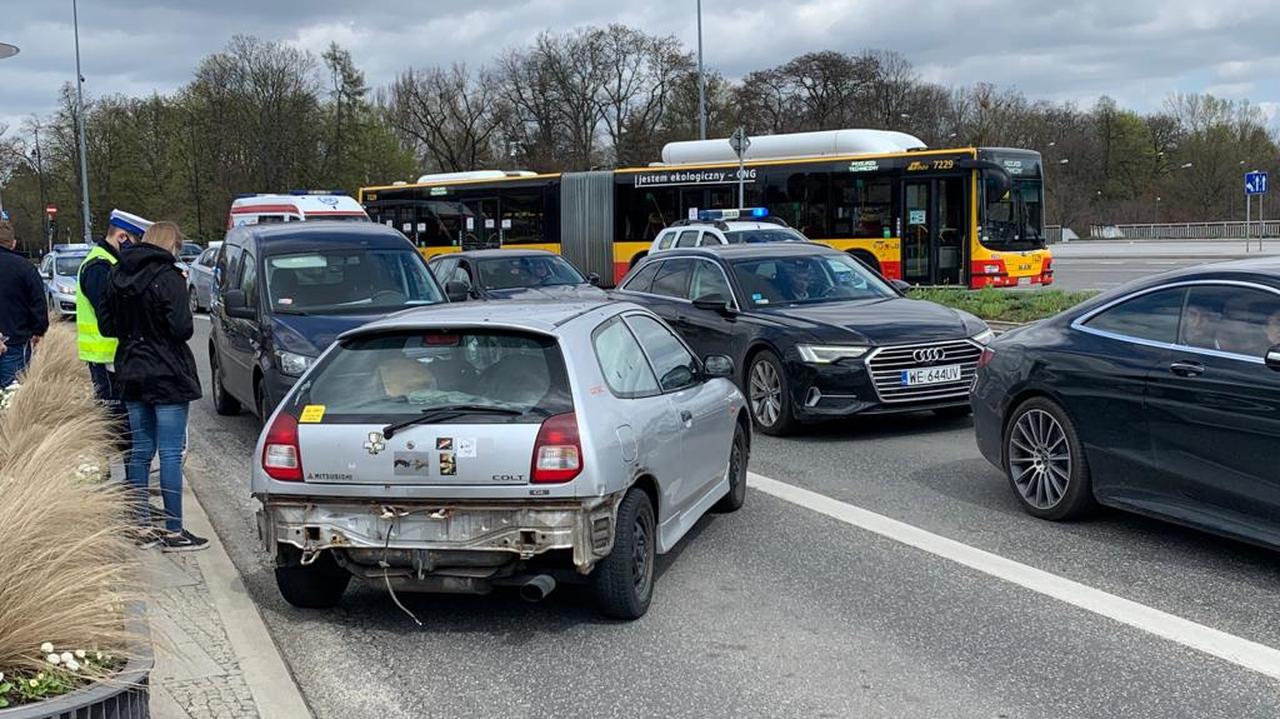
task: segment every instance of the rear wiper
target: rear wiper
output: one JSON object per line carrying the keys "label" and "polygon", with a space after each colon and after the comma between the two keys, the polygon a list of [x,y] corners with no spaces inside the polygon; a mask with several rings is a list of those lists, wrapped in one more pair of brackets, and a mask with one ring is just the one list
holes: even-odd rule
{"label": "rear wiper", "polygon": [[383,439],[391,439],[397,431],[414,425],[434,423],[445,419],[467,414],[490,414],[508,416],[520,416],[525,413],[519,410],[483,405],[456,404],[440,406],[422,410],[421,414],[417,417],[386,425],[382,430]]}

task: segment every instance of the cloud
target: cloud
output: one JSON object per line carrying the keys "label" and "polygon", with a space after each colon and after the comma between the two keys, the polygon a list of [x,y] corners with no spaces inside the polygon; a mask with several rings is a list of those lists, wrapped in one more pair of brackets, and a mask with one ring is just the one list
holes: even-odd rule
{"label": "cloud", "polygon": [[[1031,97],[1089,103],[1103,94],[1143,111],[1157,109],[1170,92],[1212,91],[1269,105],[1280,102],[1280,48],[1272,40],[1280,29],[1280,18],[1268,4],[1242,0],[1081,0],[1069,3],[1045,0],[915,0],[905,4],[874,0],[703,0],[706,64],[734,78],[818,48],[855,52],[868,48],[895,49],[909,57],[924,80],[959,85],[986,82],[1018,88]],[[286,41],[318,55],[333,40],[349,49],[372,86],[385,85],[406,68],[460,62],[479,67],[506,49],[525,45],[543,31],[617,22],[676,37],[695,47],[694,0],[659,0],[622,4],[585,0],[382,0],[366,3],[335,0],[219,0],[205,4],[182,0],[112,0],[81,5],[81,42],[86,88],[92,94],[170,92],[187,81],[201,57],[221,49],[235,33]],[[31,0],[6,7],[0,39],[23,47],[20,56],[0,62],[0,123],[53,110],[60,85],[75,77],[70,7]]]}

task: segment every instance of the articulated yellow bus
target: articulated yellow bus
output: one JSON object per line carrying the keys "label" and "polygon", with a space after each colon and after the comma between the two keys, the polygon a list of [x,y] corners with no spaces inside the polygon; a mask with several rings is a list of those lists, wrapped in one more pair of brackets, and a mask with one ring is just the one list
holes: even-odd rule
{"label": "articulated yellow bus", "polygon": [[421,176],[416,183],[361,188],[358,198],[372,219],[400,229],[428,257],[445,252],[488,247],[543,248],[561,253],[584,271],[617,281],[647,252],[654,237],[673,221],[696,217],[699,210],[740,207],[764,207],[813,240],[848,252],[888,277],[922,285],[1001,287],[1052,283],[1051,256],[1044,243],[1042,158],[1035,151],[1000,148],[925,149],[908,135],[870,129],[755,137],[740,171],[726,140],[671,143],[663,151],[663,162],[640,168],[548,174],[494,170]]}

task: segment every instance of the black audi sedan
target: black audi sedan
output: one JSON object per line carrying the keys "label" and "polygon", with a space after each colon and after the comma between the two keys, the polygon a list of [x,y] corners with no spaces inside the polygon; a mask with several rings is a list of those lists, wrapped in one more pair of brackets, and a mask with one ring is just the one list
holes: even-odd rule
{"label": "black audi sedan", "polygon": [[859,414],[932,410],[946,414],[968,413],[968,394],[983,345],[993,336],[986,324],[974,316],[930,302],[906,298],[899,289],[847,254],[824,246],[805,242],[672,249],[641,261],[621,282],[616,295],[646,306],[672,324],[699,356],[709,353],[726,354],[734,358],[737,381],[748,398],[752,416],[761,432],[784,435],[798,424]]}
{"label": "black audi sedan", "polygon": [[607,297],[605,291],[597,287],[599,276],[585,276],[560,255],[543,250],[488,249],[438,255],[428,262],[428,267],[450,295],[450,301],[470,299],[502,300],[579,299],[599,300]]}
{"label": "black audi sedan", "polygon": [[977,441],[984,456],[1007,474],[1017,499],[1030,514],[1052,520],[1076,518],[1098,503],[1280,548],[1280,257],[1206,265],[1142,280],[1097,298],[1053,318],[1002,335],[984,350],[972,400]]}

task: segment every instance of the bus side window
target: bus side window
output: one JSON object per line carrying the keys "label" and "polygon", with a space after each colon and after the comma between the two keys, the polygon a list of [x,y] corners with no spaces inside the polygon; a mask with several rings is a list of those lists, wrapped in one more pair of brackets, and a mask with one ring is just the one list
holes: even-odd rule
{"label": "bus side window", "polygon": [[837,237],[879,238],[892,231],[892,182],[890,178],[848,173],[836,173],[833,177],[834,206],[832,232]]}
{"label": "bus side window", "polygon": [[538,243],[546,241],[544,237],[543,199],[541,189],[533,189],[508,192],[501,195],[501,223],[503,230],[503,244],[530,243]]}
{"label": "bus side window", "polygon": [[619,183],[615,185],[615,232],[617,239],[625,241],[641,241],[652,242],[663,229],[672,222],[681,219],[678,210],[678,200],[675,188],[666,187],[656,188],[636,188],[631,185]]}

